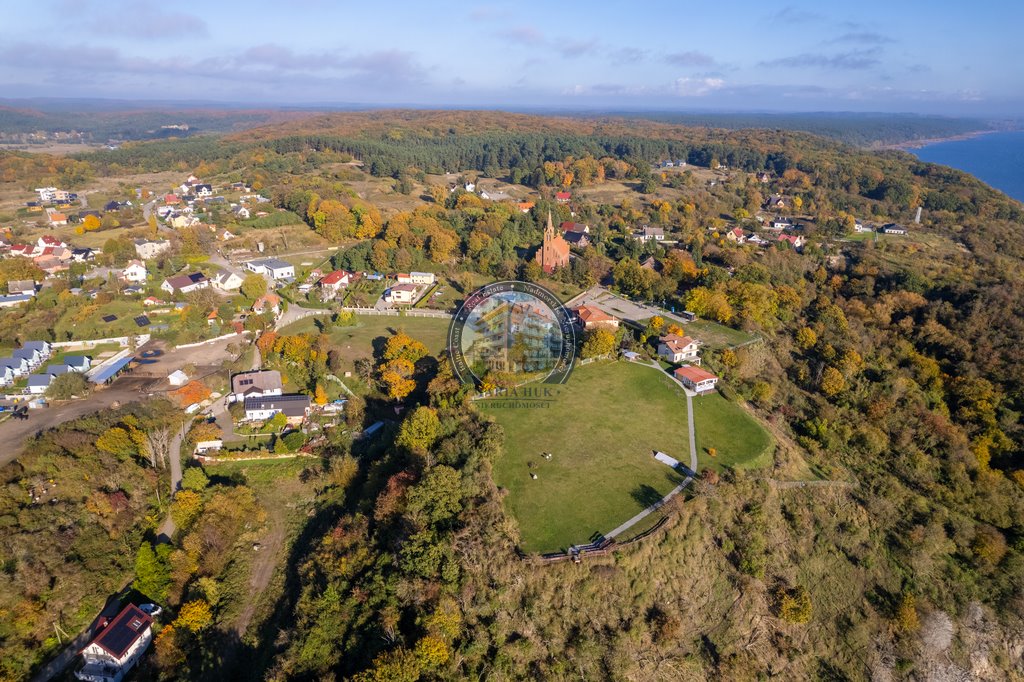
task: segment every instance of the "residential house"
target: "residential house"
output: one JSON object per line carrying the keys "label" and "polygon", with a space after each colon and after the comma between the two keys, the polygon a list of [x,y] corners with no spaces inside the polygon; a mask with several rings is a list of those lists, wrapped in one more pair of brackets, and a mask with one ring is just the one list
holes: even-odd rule
{"label": "residential house", "polygon": [[536,202],[529,201],[524,202],[518,202],[517,206],[521,213],[529,213],[530,210],[534,208]]}
{"label": "residential house", "polygon": [[131,260],[121,273],[121,277],[124,281],[140,283],[147,280],[148,272],[144,264],[138,260]]}
{"label": "residential house", "polygon": [[795,249],[801,248],[805,242],[805,238],[801,235],[780,234],[777,238],[778,243],[787,242]]}
{"label": "residential house", "polygon": [[510,200],[512,197],[506,193],[496,190],[486,191],[488,190],[481,190],[479,194],[480,198],[484,200],[497,201],[503,201]]}
{"label": "residential house", "polygon": [[92,366],[92,358],[87,355],[65,355],[63,358],[63,363],[72,369],[73,372],[77,372],[84,375]]}
{"label": "residential house", "polygon": [[762,207],[768,210],[781,210],[785,208],[786,204],[784,198],[778,194],[772,194]]}
{"label": "residential house", "polygon": [[232,388],[232,401],[239,401],[254,397],[279,396],[283,393],[283,386],[281,374],[276,370],[261,370],[236,374],[231,378]]}
{"label": "residential house", "polygon": [[68,200],[70,193],[64,190],[60,190],[55,187],[48,187],[44,188],[37,188],[34,190],[38,195],[40,203],[49,203],[64,202]]}
{"label": "residential house", "polygon": [[60,225],[66,225],[68,221],[66,214],[56,211],[48,213],[48,220],[51,225],[59,226]]}
{"label": "residential house", "polygon": [[223,291],[231,291],[239,289],[243,281],[242,277],[233,272],[220,272],[212,281],[213,287]]}
{"label": "residential house", "polygon": [[45,373],[52,375],[55,377],[75,371],[66,364],[49,364],[45,369]]}
{"label": "residential house", "polygon": [[14,376],[12,371],[10,367],[2,365],[0,365],[0,386],[6,386],[11,384],[14,380]]}
{"label": "residential house", "polygon": [[156,240],[136,239],[134,243],[136,252],[140,259],[145,260],[149,260],[154,258],[167,251],[171,248],[171,242],[163,239]]}
{"label": "residential house", "polygon": [[567,232],[563,235],[563,239],[571,246],[579,248],[583,248],[587,246],[591,243],[588,234],[581,232]]}
{"label": "residential house", "polygon": [[152,640],[152,617],[133,604],[129,604],[80,652],[84,663],[75,670],[75,677],[84,682],[119,682],[136,666]]}
{"label": "residential house", "polygon": [[294,266],[288,262],[275,258],[267,258],[246,262],[245,267],[253,272],[265,275],[275,280],[282,279],[294,278],[295,274]]}
{"label": "residential house", "polygon": [[288,423],[293,425],[301,424],[309,413],[310,405],[309,395],[292,394],[288,395],[278,395],[247,397],[243,402],[246,420],[255,421],[268,420],[278,413],[283,413],[287,419]]}
{"label": "residential house", "polygon": [[589,234],[590,232],[590,227],[586,224],[568,221],[563,221],[560,226],[563,235],[570,232],[575,232]]}
{"label": "residential house", "polygon": [[14,349],[11,353],[11,357],[15,359],[22,359],[28,364],[29,370],[33,370],[41,364],[45,360],[43,353],[36,348],[23,346],[22,348]]}
{"label": "residential house", "polygon": [[279,296],[273,293],[266,293],[257,299],[253,304],[251,310],[257,314],[262,314],[269,311],[276,317],[280,312],[280,304],[281,300]]}
{"label": "residential house", "polygon": [[33,374],[28,377],[26,386],[29,393],[36,395],[41,395],[45,393],[54,377],[52,374],[44,373]]}
{"label": "residential house", "polygon": [[0,367],[8,367],[14,377],[20,377],[28,374],[29,370],[28,362],[24,358],[14,357],[5,357],[0,359]]}
{"label": "residential house", "polygon": [[769,229],[776,230],[780,230],[791,229],[793,226],[793,224],[789,218],[784,217],[780,217],[772,220],[769,225]]}
{"label": "residential house", "polygon": [[116,200],[112,200],[104,205],[104,211],[112,212],[113,211],[118,211],[124,207],[122,203]]}
{"label": "residential house", "polygon": [[714,389],[719,377],[701,368],[689,365],[685,365],[675,370],[674,375],[685,387],[698,393],[706,392]]}
{"label": "residential house", "polygon": [[12,280],[7,283],[8,293],[12,295],[26,294],[29,295],[35,295],[36,291],[36,283],[32,280]]}
{"label": "residential house", "polygon": [[29,257],[33,257],[36,255],[38,248],[36,245],[22,244],[11,244],[9,251],[10,255],[14,256]]}
{"label": "residential house", "polygon": [[416,294],[418,290],[418,286],[411,284],[396,284],[385,292],[384,298],[387,303],[411,304],[415,302]]}
{"label": "residential house", "polygon": [[149,296],[143,300],[143,306],[152,306],[163,305],[165,302],[153,296]]}
{"label": "residential house", "polygon": [[209,197],[213,196],[213,192],[211,184],[195,184],[192,188],[193,192],[196,197],[203,198]]}
{"label": "residential house", "polygon": [[571,198],[571,194],[565,191],[556,193],[555,198],[557,203],[562,204],[566,204],[570,202]]}
{"label": "residential house", "polygon": [[48,359],[52,353],[52,345],[46,341],[28,341],[22,344],[22,348],[28,348],[37,351],[42,359]]}
{"label": "residential house", "polygon": [[187,293],[209,287],[210,281],[200,272],[180,275],[165,279],[160,288],[172,294],[180,294]]}
{"label": "residential house", "polygon": [[325,297],[336,297],[340,290],[348,286],[354,282],[357,277],[356,273],[343,270],[336,270],[321,277],[317,283]]}
{"label": "residential house", "polygon": [[864,225],[860,220],[855,220],[854,231],[856,233],[862,233],[873,232],[873,227]]}
{"label": "residential house", "polygon": [[37,245],[39,249],[44,249],[48,247],[58,247],[63,248],[68,246],[63,240],[51,235],[42,235],[37,240]]}
{"label": "residential house", "polygon": [[250,218],[250,212],[248,208],[244,206],[237,206],[232,211],[236,218],[242,220],[246,220]]}
{"label": "residential house", "polygon": [[170,218],[169,222],[172,228],[181,229],[192,226],[199,222],[199,219],[193,216],[182,213],[176,213]]}
{"label": "residential house", "polygon": [[575,315],[584,330],[589,330],[599,328],[604,328],[612,331],[619,327],[620,321],[616,318],[595,307],[583,305],[575,309]]}
{"label": "residential house", "polygon": [[164,204],[169,206],[178,205],[181,203],[181,198],[176,194],[172,193],[164,195]]}
{"label": "residential house", "polygon": [[18,294],[14,295],[0,296],[0,308],[14,307],[32,300],[33,296],[28,294]]}
{"label": "residential house", "polygon": [[71,259],[73,262],[84,263],[95,259],[97,251],[90,248],[84,247],[82,248],[75,248],[71,250]]}
{"label": "residential house", "polygon": [[541,267],[544,272],[550,274],[559,268],[568,266],[569,262],[570,247],[562,235],[556,233],[552,223],[551,213],[549,212],[547,223],[544,233],[542,245],[535,254],[535,260]]}
{"label": "residential house", "polygon": [[736,227],[726,232],[726,240],[734,243],[741,244],[745,243],[746,237],[741,228]]}
{"label": "residential house", "polygon": [[700,361],[699,354],[699,342],[688,336],[681,336],[677,334],[667,334],[659,338],[658,355],[669,362],[676,363],[687,361],[699,365]]}
{"label": "residential house", "polygon": [[770,178],[769,174],[765,172],[760,172],[757,176],[758,181],[763,184],[770,182]]}
{"label": "residential house", "polygon": [[431,285],[436,281],[436,277],[434,273],[422,272],[412,272],[408,273],[398,273],[396,277],[397,284]]}
{"label": "residential house", "polygon": [[881,232],[885,234],[900,235],[906,235],[907,233],[906,228],[898,224],[893,223],[889,223],[882,226]]}
{"label": "residential house", "polygon": [[765,246],[771,243],[767,240],[754,233],[752,233],[746,237],[747,243],[752,244],[758,246]]}
{"label": "residential house", "polygon": [[643,242],[645,242],[653,240],[659,242],[664,240],[665,236],[663,227],[652,227],[646,225],[633,233],[633,238]]}

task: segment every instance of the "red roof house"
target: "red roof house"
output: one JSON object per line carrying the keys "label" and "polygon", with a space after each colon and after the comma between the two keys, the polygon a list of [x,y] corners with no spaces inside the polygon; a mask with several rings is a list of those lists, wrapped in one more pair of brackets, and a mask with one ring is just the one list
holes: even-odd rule
{"label": "red roof house", "polygon": [[713,390],[718,380],[717,376],[699,367],[685,365],[675,370],[674,375],[680,381],[689,389],[699,393]]}

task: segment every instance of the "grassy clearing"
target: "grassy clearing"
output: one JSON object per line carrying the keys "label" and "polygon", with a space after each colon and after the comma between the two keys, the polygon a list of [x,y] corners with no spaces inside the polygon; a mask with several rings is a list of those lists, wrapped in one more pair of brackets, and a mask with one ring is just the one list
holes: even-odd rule
{"label": "grassy clearing", "polygon": [[[588,541],[595,532],[606,533],[664,495],[682,480],[682,476],[652,458],[657,449],[688,463],[687,412],[683,391],[667,377],[639,365],[618,362],[593,364],[578,368],[565,385],[551,387],[556,392],[549,407],[542,409],[505,409],[482,400],[479,406],[505,429],[505,452],[494,465],[495,482],[509,492],[504,503],[520,524],[522,550],[534,552],[550,551]],[[543,451],[555,455],[551,461],[542,458]],[[530,479],[530,472],[538,473],[538,480]]]}
{"label": "grassy clearing", "polygon": [[[727,466],[746,470],[771,465],[775,443],[768,431],[750,414],[741,406],[727,400],[717,393],[711,393],[693,398],[698,460],[700,467],[720,470]],[[708,454],[708,448],[715,448],[717,452],[714,458]]]}
{"label": "grassy clearing", "polygon": [[725,326],[709,320],[697,320],[684,325],[686,333],[701,341],[709,348],[715,350],[739,345],[753,341],[756,337],[742,331]]}

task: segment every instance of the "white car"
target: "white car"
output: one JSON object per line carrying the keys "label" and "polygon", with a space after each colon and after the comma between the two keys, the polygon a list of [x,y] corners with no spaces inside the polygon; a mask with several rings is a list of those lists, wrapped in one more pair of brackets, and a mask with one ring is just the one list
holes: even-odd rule
{"label": "white car", "polygon": [[158,616],[162,613],[162,608],[158,605],[151,603],[142,604],[138,607],[140,610],[154,618]]}

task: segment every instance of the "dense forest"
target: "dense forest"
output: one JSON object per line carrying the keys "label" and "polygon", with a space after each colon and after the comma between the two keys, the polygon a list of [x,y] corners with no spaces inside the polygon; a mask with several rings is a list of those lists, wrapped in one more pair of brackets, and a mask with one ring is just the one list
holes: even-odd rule
{"label": "dense forest", "polygon": [[[247,178],[331,242],[352,245],[335,255],[335,265],[357,269],[431,269],[467,290],[473,276],[543,278],[529,256],[548,214],[591,223],[594,238],[556,278],[582,287],[601,282],[637,299],[666,301],[761,337],[759,344],[706,352],[703,362],[723,378],[722,394],[751,408],[780,442],[774,465],[766,470],[704,474],[664,527],[643,542],[576,565],[541,566],[517,555],[518,529],[492,479],[491,464],[503,453],[503,431],[474,407],[446,364],[404,333],[377,349],[365,376],[372,393],[351,427],[391,410],[399,393],[404,407],[387,436],[371,447],[337,430],[306,475],[318,485],[317,501],[288,555],[281,598],[249,646],[245,676],[269,680],[568,679],[999,679],[1024,674],[1021,615],[1024,611],[1024,319],[1023,208],[969,176],[895,152],[871,153],[804,133],[718,130],[622,119],[598,121],[468,112],[319,116],[203,144],[197,140],[137,144],[75,159],[96,174],[178,167]],[[785,195],[806,222],[807,247],[758,250],[727,243],[724,229],[739,224],[750,230],[768,192]],[[151,674],[165,679],[222,677],[216,647],[181,629],[158,641]],[[465,191],[427,184],[426,174],[444,170],[495,177],[536,188],[536,207],[526,215],[511,202],[487,202]],[[350,187],[352,156],[375,176],[423,188],[422,205],[412,211],[379,210]],[[223,569],[193,539],[191,552],[181,539],[171,602],[207,599],[198,580]],[[856,242],[846,238],[855,219],[909,221],[917,205],[926,210],[911,239]],[[614,201],[575,196],[571,208],[551,200],[556,189],[598,187],[612,177],[626,188]],[[266,355],[303,381],[319,366],[270,337]],[[686,173],[660,174],[650,164],[672,155],[699,167],[729,166],[713,184]],[[627,236],[641,223],[660,224],[680,248],[640,244]],[[820,472],[819,485],[786,485],[800,466]],[[2,556],[7,581],[25,581],[25,564]],[[50,173],[42,160],[17,158],[20,164]],[[171,558],[156,558],[158,574],[171,571]],[[201,487],[205,505],[224,492]],[[317,348],[316,336],[291,345]],[[37,590],[28,604],[46,603]]]}

